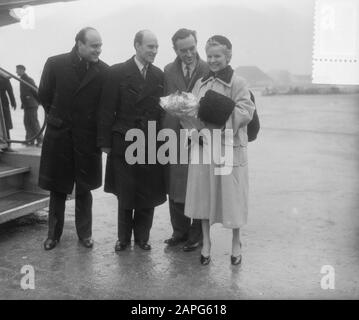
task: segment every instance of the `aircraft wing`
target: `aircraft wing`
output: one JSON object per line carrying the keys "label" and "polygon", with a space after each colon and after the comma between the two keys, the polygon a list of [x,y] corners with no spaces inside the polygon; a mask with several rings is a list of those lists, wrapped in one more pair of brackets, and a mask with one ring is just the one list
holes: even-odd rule
{"label": "aircraft wing", "polygon": [[59,2],[63,2],[74,1],[76,0],[24,0],[0,0],[0,27],[19,22],[19,20],[15,18],[10,15],[10,11],[11,9],[20,8],[27,5],[35,6],[43,4]]}

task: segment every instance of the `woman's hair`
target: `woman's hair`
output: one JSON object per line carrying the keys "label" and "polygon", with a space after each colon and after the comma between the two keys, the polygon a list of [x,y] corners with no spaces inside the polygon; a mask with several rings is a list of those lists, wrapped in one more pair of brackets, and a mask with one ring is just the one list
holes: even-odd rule
{"label": "woman's hair", "polygon": [[211,37],[207,40],[207,41],[205,49],[207,50],[209,47],[218,46],[222,47],[228,62],[231,60],[232,54],[232,45],[228,38],[225,37],[220,35],[215,35]]}

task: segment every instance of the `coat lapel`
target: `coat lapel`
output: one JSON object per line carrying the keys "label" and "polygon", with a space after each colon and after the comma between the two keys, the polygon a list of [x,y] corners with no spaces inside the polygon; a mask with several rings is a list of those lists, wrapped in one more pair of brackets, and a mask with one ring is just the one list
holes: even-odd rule
{"label": "coat lapel", "polygon": [[145,81],[140,73],[138,68],[135,62],[134,61],[134,57],[133,57],[125,62],[126,66],[126,78],[127,90],[129,90],[137,95],[137,97],[136,101],[138,100],[143,90],[145,83]]}
{"label": "coat lapel", "polygon": [[69,62],[67,67],[69,74],[70,72],[69,79],[74,82],[73,86],[78,88],[80,85],[81,84],[77,74],[78,61],[76,60],[77,58],[74,52],[72,51],[69,56]]}
{"label": "coat lapel", "polygon": [[137,103],[152,94],[152,92],[156,90],[159,82],[152,69],[152,65],[149,65],[146,76],[146,79],[143,78],[134,60],[134,57],[133,57],[127,61],[128,66],[127,73],[127,81],[130,90],[135,90],[138,95],[136,100],[136,104]]}
{"label": "coat lapel", "polygon": [[158,81],[152,70],[152,66],[150,65],[148,68],[146,76],[146,80],[145,78],[144,83],[143,89],[140,94],[137,102],[138,102],[147,97],[157,88],[158,82]]}
{"label": "coat lapel", "polygon": [[181,91],[187,91],[187,90],[183,73],[181,66],[181,60],[177,57],[175,61],[175,71],[174,73],[176,81],[176,87]]}
{"label": "coat lapel", "polygon": [[197,64],[194,70],[191,78],[188,84],[186,92],[191,92],[195,84],[199,77],[198,74],[199,74],[200,64],[200,59],[198,56]]}
{"label": "coat lapel", "polygon": [[70,67],[73,78],[78,84],[77,90],[75,91],[75,95],[77,95],[81,89],[82,89],[97,76],[100,70],[99,71],[98,63],[92,64],[89,68],[81,82],[79,79],[77,70],[79,66],[80,60],[76,52],[76,48],[73,48],[70,54],[70,63],[71,67]]}
{"label": "coat lapel", "polygon": [[97,64],[93,64],[95,65],[90,66],[90,68],[89,68],[75,93],[76,94],[90,82],[96,77],[99,72],[99,69]]}
{"label": "coat lapel", "polygon": [[175,65],[176,71],[175,73],[176,85],[181,91],[190,92],[191,92],[196,82],[200,77],[199,75],[200,69],[201,60],[199,55],[197,55],[197,63],[190,80],[187,86],[186,85],[184,76],[181,63],[181,60],[177,57],[175,61]]}

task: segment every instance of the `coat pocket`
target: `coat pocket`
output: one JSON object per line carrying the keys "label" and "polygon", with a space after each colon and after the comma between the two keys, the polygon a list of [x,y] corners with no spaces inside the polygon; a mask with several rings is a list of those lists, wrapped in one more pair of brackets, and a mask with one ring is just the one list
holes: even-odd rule
{"label": "coat pocket", "polygon": [[248,164],[247,147],[248,146],[242,146],[242,144],[239,148],[239,165],[242,166],[246,166]]}
{"label": "coat pocket", "polygon": [[53,126],[57,128],[61,128],[62,127],[64,122],[63,121],[63,120],[54,116],[50,114],[47,117],[47,124]]}
{"label": "coat pocket", "polygon": [[245,147],[247,147],[248,143],[248,138],[246,130],[246,128],[240,128],[239,130],[239,134],[240,146]]}
{"label": "coat pocket", "polygon": [[248,164],[247,147],[245,146],[239,145],[241,146],[234,147],[233,158],[233,166],[245,166]]}
{"label": "coat pocket", "polygon": [[115,131],[113,134],[112,139],[112,145],[111,154],[113,155],[117,155],[124,156],[126,153],[126,151],[130,144],[132,144],[132,142],[130,141],[126,141],[125,136],[126,134],[123,133],[119,131]]}

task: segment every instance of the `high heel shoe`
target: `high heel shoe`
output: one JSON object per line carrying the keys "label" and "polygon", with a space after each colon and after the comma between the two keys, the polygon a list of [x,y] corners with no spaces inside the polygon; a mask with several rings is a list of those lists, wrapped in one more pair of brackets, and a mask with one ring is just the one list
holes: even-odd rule
{"label": "high heel shoe", "polygon": [[211,257],[209,256],[206,257],[201,254],[200,261],[201,264],[204,265],[208,265],[210,263],[211,259]]}
{"label": "high heel shoe", "polygon": [[233,265],[237,265],[241,264],[242,258],[241,254],[237,256],[235,256],[231,255],[231,264]]}
{"label": "high heel shoe", "polygon": [[231,264],[233,265],[237,265],[241,264],[242,260],[242,254],[241,256],[242,248],[242,244],[243,243],[239,242],[240,249],[240,253],[237,256],[231,255]]}

